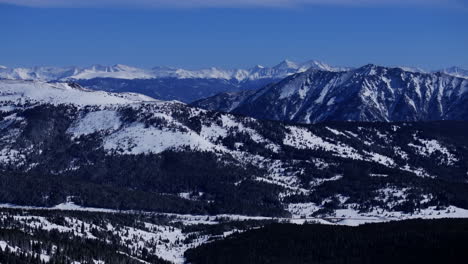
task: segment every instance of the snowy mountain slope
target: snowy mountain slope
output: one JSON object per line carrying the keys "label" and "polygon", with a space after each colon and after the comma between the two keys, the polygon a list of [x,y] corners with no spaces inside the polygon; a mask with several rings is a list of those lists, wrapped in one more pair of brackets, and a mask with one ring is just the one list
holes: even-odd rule
{"label": "snowy mountain slope", "polygon": [[105,78],[130,79],[150,79],[155,77],[151,71],[120,64],[112,66],[106,66],[94,65],[88,68],[81,69],[76,73],[70,76],[67,76],[60,79],[82,79]]}
{"label": "snowy mountain slope", "polygon": [[60,104],[91,105],[127,104],[149,101],[158,101],[150,97],[139,94],[131,93],[112,93],[100,91],[95,91],[83,88],[76,84],[70,83],[48,83],[37,81],[4,80],[0,80],[0,101],[3,105],[14,104],[23,104],[26,102],[30,103],[51,104],[55,105]]}
{"label": "snowy mountain slope", "polygon": [[23,68],[9,68],[5,67],[0,69],[0,78],[5,79],[31,80],[56,80],[69,77],[76,74],[81,70],[77,67],[49,67],[47,66],[43,67],[37,66],[39,67]]}
{"label": "snowy mountain slope", "polygon": [[46,66],[42,67],[40,66],[28,68],[0,68],[0,78],[6,79],[29,80],[35,80],[48,81],[72,79],[75,75],[78,78],[92,78],[99,77],[131,79],[138,78],[152,78],[149,74],[145,74],[145,70],[140,69],[123,65],[105,66],[98,65],[94,65],[85,68],[77,67],[52,67]]}
{"label": "snowy mountain slope", "polygon": [[182,213],[212,214],[227,213],[274,216],[287,216],[292,212],[299,215],[298,208],[308,212],[332,214],[337,210],[347,208],[364,211],[371,211],[377,208],[391,212],[416,210],[415,203],[422,208],[454,206],[468,209],[467,122],[419,123],[340,123],[300,126],[213,112],[191,107],[181,103],[149,100],[145,97],[88,91],[73,85],[53,83],[10,81],[0,81],[0,177],[1,183],[0,202],[30,205],[51,206],[65,202],[71,195],[75,203],[86,206]]}
{"label": "snowy mountain slope", "polygon": [[[124,213],[114,212],[110,214],[95,212],[90,213],[82,212],[46,211],[47,210],[17,211],[5,210],[0,212],[0,229],[4,232],[0,232],[0,248],[3,252],[9,246],[9,252],[18,254],[39,255],[42,262],[36,263],[51,263],[58,262],[64,255],[73,263],[127,263],[134,264],[138,263],[177,264],[184,263],[183,253],[186,249],[199,245],[207,240],[209,236],[200,232],[190,232],[186,228],[182,229],[180,223],[173,223],[171,217],[160,215],[156,218],[150,215],[138,214],[131,215]],[[29,241],[39,242],[37,247],[42,247],[43,250],[31,249]],[[78,254],[72,250],[65,250],[77,246],[85,250]],[[61,250],[47,250],[48,246],[63,249]],[[11,231],[7,235],[5,230]],[[218,225],[214,221],[212,225]]]}
{"label": "snowy mountain slope", "polygon": [[333,72],[310,69],[306,72],[291,76],[274,85],[268,86],[248,96],[227,96],[223,94],[195,102],[194,106],[215,110],[223,110],[227,109],[231,112],[251,116],[256,118],[289,121],[304,123],[312,123],[335,120],[370,121],[412,121],[435,120],[468,120],[468,79],[440,73],[429,74],[403,70],[402,68],[389,68],[373,65],[367,65],[360,68],[345,72]]}

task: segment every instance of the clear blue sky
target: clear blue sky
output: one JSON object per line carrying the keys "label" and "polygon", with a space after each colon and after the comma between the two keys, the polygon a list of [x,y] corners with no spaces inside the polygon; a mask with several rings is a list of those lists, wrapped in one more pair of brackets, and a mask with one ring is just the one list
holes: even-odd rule
{"label": "clear blue sky", "polygon": [[144,3],[135,7],[129,7],[125,5],[108,5],[109,0],[102,0],[102,5],[84,5],[80,8],[57,4],[66,0],[45,0],[53,3],[33,8],[26,0],[18,0],[23,6],[1,4],[12,0],[0,0],[0,64],[11,67],[41,65],[52,65],[56,66],[102,64],[109,65],[120,63],[143,67],[163,65],[193,68],[216,66],[231,68],[252,66],[256,64],[272,65],[286,58],[299,61],[317,59],[334,65],[357,66],[369,63],[388,65],[406,65],[434,69],[455,65],[468,68],[468,6],[464,0],[455,5],[445,5],[438,1],[433,4],[424,4],[424,1],[408,0],[411,4],[392,3],[384,4],[373,4],[368,0],[359,5],[346,4],[347,0],[334,0],[332,5],[317,3],[282,5],[289,0],[265,0],[258,5],[218,5],[208,0],[206,6],[192,0],[190,5],[176,7],[163,0],[168,6],[151,6]]}

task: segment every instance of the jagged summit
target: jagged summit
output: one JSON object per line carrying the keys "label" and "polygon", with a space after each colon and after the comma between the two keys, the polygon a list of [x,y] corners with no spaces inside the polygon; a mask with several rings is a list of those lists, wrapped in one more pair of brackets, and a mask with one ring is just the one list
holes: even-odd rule
{"label": "jagged summit", "polygon": [[290,60],[286,59],[284,60],[272,68],[279,69],[297,69],[299,66],[294,62]]}

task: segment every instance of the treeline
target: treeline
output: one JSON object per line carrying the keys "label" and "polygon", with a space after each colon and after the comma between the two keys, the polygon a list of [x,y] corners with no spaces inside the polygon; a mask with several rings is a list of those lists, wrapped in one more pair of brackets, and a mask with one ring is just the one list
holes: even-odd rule
{"label": "treeline", "polygon": [[468,243],[468,219],[445,219],[443,220],[409,220],[405,221],[374,224],[368,224],[356,227],[338,226],[311,224],[300,225],[286,224],[273,224],[260,229],[252,230],[188,250],[185,254],[188,263],[197,264],[239,264],[302,264],[306,263],[335,264],[371,264],[380,263],[384,264],[405,263],[463,263],[468,257],[466,247]]}

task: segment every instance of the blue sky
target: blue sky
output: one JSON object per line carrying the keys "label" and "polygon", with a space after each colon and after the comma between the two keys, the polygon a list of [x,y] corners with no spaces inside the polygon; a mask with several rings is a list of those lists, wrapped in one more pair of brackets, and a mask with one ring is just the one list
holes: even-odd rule
{"label": "blue sky", "polygon": [[428,69],[435,69],[455,65],[468,68],[468,1],[404,0],[360,0],[358,5],[346,0],[235,0],[180,0],[178,6],[167,0],[93,0],[14,0],[0,0],[0,64],[11,67],[41,65],[65,66],[70,65],[86,66],[92,64],[110,65],[120,63],[143,67],[162,65],[195,68],[214,66],[232,68],[252,66],[256,64],[273,65],[286,58],[299,61],[318,59],[333,65],[356,66],[368,63],[416,66]]}

